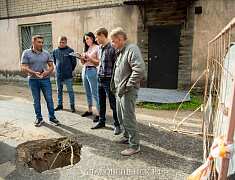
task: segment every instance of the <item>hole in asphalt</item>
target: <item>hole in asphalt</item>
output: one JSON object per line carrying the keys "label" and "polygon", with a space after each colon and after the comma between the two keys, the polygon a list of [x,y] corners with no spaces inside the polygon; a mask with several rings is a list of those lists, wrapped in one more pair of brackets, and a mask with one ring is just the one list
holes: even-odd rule
{"label": "hole in asphalt", "polygon": [[77,164],[80,160],[81,150],[82,146],[83,145],[78,143],[78,138],[73,136],[74,137],[63,137],[55,139],[43,139],[32,141],[28,141],[19,145],[16,149],[16,161],[21,164],[29,168],[33,168],[36,171],[40,173],[44,171],[54,169],[60,167],[65,167],[65,166]]}

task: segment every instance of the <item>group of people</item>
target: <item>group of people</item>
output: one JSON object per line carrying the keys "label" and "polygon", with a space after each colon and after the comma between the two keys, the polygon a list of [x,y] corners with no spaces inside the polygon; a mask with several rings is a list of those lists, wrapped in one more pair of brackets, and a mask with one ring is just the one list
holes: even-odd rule
{"label": "group of people", "polygon": [[[82,74],[82,80],[85,91],[88,108],[81,116],[84,117],[92,115],[93,98],[95,99],[97,112],[92,122],[98,122],[90,129],[97,129],[105,127],[106,117],[106,97],[108,97],[109,103],[113,113],[114,125],[114,134],[117,135],[121,133],[120,125],[123,129],[123,136],[119,138],[115,139],[115,143],[129,144],[129,148],[121,152],[122,155],[127,156],[134,154],[140,151],[140,141],[138,125],[136,120],[135,111],[135,104],[138,97],[138,93],[140,86],[140,82],[144,76],[145,66],[140,50],[136,45],[127,40],[127,34],[119,27],[111,31],[109,37],[112,42],[109,42],[107,29],[103,28],[96,29],[94,33],[90,32],[86,33],[83,38],[84,48],[84,52],[78,57],[83,65]],[[40,126],[43,121],[41,112],[40,95],[41,90],[46,101],[49,114],[49,121],[57,126],[61,123],[56,119],[54,111],[63,109],[63,83],[65,83],[68,91],[70,102],[71,112],[75,112],[75,101],[72,83],[72,73],[76,66],[76,58],[70,54],[75,51],[67,45],[67,39],[64,35],[58,38],[58,47],[53,52],[53,59],[47,51],[43,49],[43,36],[35,35],[32,39],[32,47],[23,52],[21,62],[23,71],[28,72],[28,77],[29,87],[32,93],[36,118],[35,125]],[[55,109],[52,97],[52,89],[49,75],[54,69],[53,61],[57,70],[55,71],[56,77],[57,93],[58,103]]]}

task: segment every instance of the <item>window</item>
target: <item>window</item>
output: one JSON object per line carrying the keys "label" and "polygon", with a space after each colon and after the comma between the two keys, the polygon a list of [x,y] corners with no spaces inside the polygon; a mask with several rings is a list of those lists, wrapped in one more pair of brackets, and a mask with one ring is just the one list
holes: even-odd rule
{"label": "window", "polygon": [[43,49],[47,50],[52,56],[53,47],[52,44],[52,31],[51,24],[49,21],[48,23],[32,24],[25,25],[21,25],[19,26],[20,32],[20,39],[21,53],[25,50],[30,48],[32,45],[31,40],[32,42],[32,36],[37,35],[42,35],[44,40],[44,44]]}

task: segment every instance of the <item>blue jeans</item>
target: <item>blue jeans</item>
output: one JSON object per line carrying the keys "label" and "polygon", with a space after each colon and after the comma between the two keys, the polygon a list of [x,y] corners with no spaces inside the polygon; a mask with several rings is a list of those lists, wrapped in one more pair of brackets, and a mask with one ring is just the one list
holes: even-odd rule
{"label": "blue jeans", "polygon": [[75,102],[74,95],[74,93],[72,85],[72,78],[68,79],[63,79],[59,77],[57,77],[56,80],[57,87],[57,91],[58,105],[63,105],[63,82],[65,82],[67,88],[67,92],[69,93],[70,102],[70,106],[74,106]]}
{"label": "blue jeans", "polygon": [[111,108],[113,112],[114,126],[120,126],[117,116],[116,107],[116,100],[115,95],[111,92],[110,87],[110,83],[111,79],[107,79],[105,80],[99,80],[98,87],[99,97],[100,111],[100,115],[99,122],[103,124],[105,124],[106,118],[105,119],[106,109],[106,95],[108,96],[110,107]]}
{"label": "blue jeans", "polygon": [[85,90],[86,96],[88,107],[92,107],[93,104],[92,97],[93,96],[96,102],[96,108],[99,112],[100,108],[99,104],[98,87],[98,81],[97,68],[94,67],[90,68],[85,68],[85,66],[82,70],[82,75],[83,85]]}
{"label": "blue jeans", "polygon": [[47,104],[48,114],[49,119],[51,119],[55,118],[54,111],[54,105],[52,97],[52,88],[50,80],[50,78],[45,78],[43,79],[29,79],[28,84],[29,82],[29,87],[31,91],[33,97],[35,114],[36,114],[36,118],[40,118],[42,117],[41,110],[41,89]]}

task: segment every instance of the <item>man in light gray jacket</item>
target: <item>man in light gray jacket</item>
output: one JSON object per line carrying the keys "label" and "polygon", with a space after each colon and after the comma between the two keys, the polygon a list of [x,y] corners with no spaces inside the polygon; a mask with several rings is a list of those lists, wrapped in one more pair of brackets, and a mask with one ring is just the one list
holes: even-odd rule
{"label": "man in light gray jacket", "polygon": [[115,139],[115,143],[120,143],[129,144],[130,147],[127,149],[122,151],[121,154],[125,156],[129,156],[136,153],[140,151],[140,142],[138,125],[137,123],[135,113],[135,106],[138,95],[140,85],[140,81],[143,79],[145,72],[145,65],[139,48],[134,44],[127,41],[127,36],[125,32],[119,27],[111,31],[110,36],[111,40],[114,47],[119,50],[117,61],[116,59],[113,75],[111,81],[111,86],[112,92],[116,93],[116,101],[117,113],[120,124],[124,127],[123,137]]}

